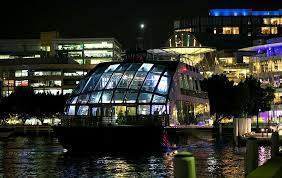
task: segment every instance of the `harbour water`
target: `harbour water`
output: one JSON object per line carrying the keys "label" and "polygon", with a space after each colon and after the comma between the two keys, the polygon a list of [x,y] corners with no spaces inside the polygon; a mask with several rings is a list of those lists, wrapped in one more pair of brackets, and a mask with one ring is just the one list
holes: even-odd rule
{"label": "harbour water", "polygon": [[[15,136],[4,140],[0,140],[0,177],[173,177],[173,156],[161,154],[152,154],[150,153],[133,155],[121,154],[113,154],[105,153],[101,154],[95,153],[69,153],[61,146],[56,137]],[[232,139],[229,135],[218,138],[207,132],[202,132],[195,134],[181,135],[176,138],[175,142],[179,147],[179,151],[189,151],[194,153],[196,159],[197,177],[244,177],[244,161],[245,147],[237,148],[233,147]],[[266,146],[259,148],[259,164],[263,164],[266,160],[270,158],[270,148]]]}

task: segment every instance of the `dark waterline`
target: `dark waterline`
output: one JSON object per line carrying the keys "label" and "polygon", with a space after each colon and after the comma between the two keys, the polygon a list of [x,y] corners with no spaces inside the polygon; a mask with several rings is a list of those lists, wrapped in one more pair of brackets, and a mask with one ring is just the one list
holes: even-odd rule
{"label": "dark waterline", "polygon": [[[173,177],[173,157],[168,155],[147,153],[142,155],[112,154],[102,153],[104,154],[92,153],[65,153],[63,148],[55,137],[12,137],[5,140],[0,140],[0,176],[9,177],[100,177]],[[178,136],[174,141],[181,146],[179,150],[190,151],[194,153],[196,160],[197,173],[198,177],[244,177],[244,160],[245,148],[234,148],[230,136],[225,136],[218,138],[207,132],[198,132],[195,134],[191,134]],[[270,158],[270,147],[259,147],[259,159],[261,164]]]}

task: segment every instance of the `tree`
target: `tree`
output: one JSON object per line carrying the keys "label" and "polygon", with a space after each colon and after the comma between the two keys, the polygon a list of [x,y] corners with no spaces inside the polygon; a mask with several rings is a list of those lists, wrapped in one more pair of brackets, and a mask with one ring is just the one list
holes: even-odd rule
{"label": "tree", "polygon": [[233,88],[233,82],[228,80],[228,79],[225,75],[221,74],[222,75],[212,75],[212,77],[205,79],[201,82],[202,88],[203,90],[208,92],[208,94],[210,105],[210,111],[212,115],[215,114],[216,118],[215,124],[219,123],[222,118],[227,116],[231,116],[232,114],[232,101],[234,89]]}

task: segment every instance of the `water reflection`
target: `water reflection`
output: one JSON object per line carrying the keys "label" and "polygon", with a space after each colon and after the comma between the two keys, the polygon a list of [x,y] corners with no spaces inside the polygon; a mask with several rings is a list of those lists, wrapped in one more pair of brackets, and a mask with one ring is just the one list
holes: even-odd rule
{"label": "water reflection", "polygon": [[[64,153],[63,149],[56,138],[48,137],[13,137],[0,142],[0,177],[91,177],[173,177],[173,155],[153,155],[149,153],[142,155],[120,155],[89,153]],[[179,151],[189,151],[194,153],[196,159],[197,177],[244,177],[244,162],[245,148],[234,148],[228,135],[221,138],[216,138],[210,133],[198,133],[194,134],[183,135],[173,138],[174,143],[176,143],[180,146]],[[270,158],[270,147],[259,147],[259,165],[263,164],[266,160]]]}

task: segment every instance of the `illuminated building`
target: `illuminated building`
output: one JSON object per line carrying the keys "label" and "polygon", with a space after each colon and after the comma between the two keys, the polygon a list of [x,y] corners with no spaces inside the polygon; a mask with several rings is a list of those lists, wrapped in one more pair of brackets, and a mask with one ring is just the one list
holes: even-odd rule
{"label": "illuminated building", "polygon": [[196,38],[194,35],[188,32],[174,32],[174,33],[169,39],[166,44],[166,47],[161,49],[168,52],[181,54],[180,55],[180,61],[187,64],[200,68],[204,73],[205,74],[214,70],[216,63],[216,49],[211,47],[203,46],[201,44]]}
{"label": "illuminated building", "polygon": [[29,86],[34,88],[35,93],[43,93],[62,94],[71,93],[73,88],[77,85],[81,78],[97,64],[101,62],[107,62],[121,60],[121,45],[113,38],[59,38],[58,32],[42,32],[40,38],[41,39],[20,39],[0,40],[0,77],[2,81],[2,96],[7,96],[12,93],[17,86]]}
{"label": "illuminated building", "polygon": [[209,42],[209,46],[213,46],[219,49],[237,49],[252,45],[252,41],[256,39],[267,39],[277,37],[282,31],[282,10],[268,11],[256,11],[249,9],[212,9],[209,11],[209,15],[205,16],[195,17],[190,17],[183,19],[176,20],[174,23],[174,27],[175,31],[180,32],[186,31],[193,33],[198,38],[202,38]]}
{"label": "illuminated building", "polygon": [[253,56],[250,59],[250,70],[251,74],[261,81],[263,87],[271,86],[275,88],[275,95],[274,104],[272,109],[273,113],[269,113],[268,115],[275,118],[282,117],[281,111],[282,109],[282,72],[282,38],[275,38],[273,39],[269,39],[265,44],[254,46],[249,47],[241,49],[241,51],[249,51],[253,52]]}
{"label": "illuminated building", "polygon": [[202,91],[200,86],[200,82],[203,78],[198,69],[192,66],[180,62],[176,55],[167,58],[165,57],[173,55],[161,50],[156,49],[154,50],[148,50],[145,60],[133,63],[129,61],[105,63],[98,64],[85,78],[81,80],[79,84],[72,94],[67,102],[65,112],[67,119],[64,120],[65,124],[71,124],[76,123],[76,125],[85,124],[97,126],[97,124],[106,125],[110,124],[115,125],[141,125],[153,123],[164,126],[196,123],[200,121],[204,121],[209,118],[209,102],[207,93]]}

